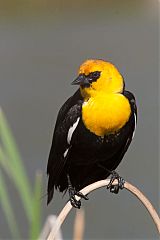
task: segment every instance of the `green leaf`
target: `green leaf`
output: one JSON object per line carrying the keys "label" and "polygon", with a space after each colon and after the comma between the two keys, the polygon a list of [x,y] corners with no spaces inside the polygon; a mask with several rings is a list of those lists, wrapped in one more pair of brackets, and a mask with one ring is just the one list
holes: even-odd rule
{"label": "green leaf", "polygon": [[1,109],[0,110],[0,135],[1,141],[3,145],[4,151],[0,150],[0,156],[1,154],[0,161],[1,165],[4,169],[10,178],[13,180],[16,187],[18,191],[24,207],[26,215],[30,223],[32,220],[32,195],[31,186],[24,166],[17,148],[13,137],[10,130],[6,119]]}
{"label": "green leaf", "polygon": [[34,192],[32,208],[33,208],[32,211],[33,212],[32,221],[30,229],[31,229],[30,234],[30,239],[35,240],[33,239],[37,239],[40,233],[41,227],[41,215],[42,217],[41,209],[41,205],[42,187],[42,173],[39,171],[37,171],[36,174],[35,183]]}
{"label": "green leaf", "polygon": [[10,230],[13,238],[16,239],[20,239],[20,235],[17,223],[16,222],[16,218],[13,211],[10,200],[7,190],[6,184],[5,184],[3,176],[0,170],[0,203],[2,207],[4,214],[8,223],[9,227]]}

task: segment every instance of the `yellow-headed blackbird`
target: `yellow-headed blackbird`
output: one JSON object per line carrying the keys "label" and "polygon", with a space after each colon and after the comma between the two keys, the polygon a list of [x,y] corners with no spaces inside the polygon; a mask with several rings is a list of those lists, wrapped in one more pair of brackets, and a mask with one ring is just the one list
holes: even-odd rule
{"label": "yellow-headed blackbird", "polygon": [[[115,66],[109,62],[101,60],[92,59],[86,61],[80,66],[78,76],[71,84],[80,86],[73,96],[68,99],[61,108],[58,115],[53,136],[52,144],[48,160],[47,173],[49,175],[48,188],[48,204],[51,200],[54,192],[54,188],[58,188],[60,192],[66,191],[68,188],[71,204],[75,207],[80,208],[82,202],[75,200],[75,195],[79,195],[85,199],[88,199],[78,191],[85,186],[99,180],[107,178],[110,174],[112,175],[110,184],[108,186],[111,192],[117,193],[119,188],[123,188],[124,180],[114,171],[121,161],[130,144],[134,134],[136,124],[137,112],[135,99],[132,93],[125,90],[125,86],[123,78]],[[112,183],[114,179],[118,179],[118,185],[113,187]]]}

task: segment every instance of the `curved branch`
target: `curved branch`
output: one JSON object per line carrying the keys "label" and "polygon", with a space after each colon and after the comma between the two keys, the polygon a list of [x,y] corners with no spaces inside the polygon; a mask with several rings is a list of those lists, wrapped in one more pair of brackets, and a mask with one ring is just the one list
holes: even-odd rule
{"label": "curved branch", "polygon": [[[160,219],[157,213],[152,205],[148,199],[143,195],[141,191],[131,184],[127,182],[125,182],[124,187],[138,198],[146,208],[147,209],[155,224],[159,233],[160,233]],[[72,207],[69,201],[62,210],[59,215],[54,226],[51,231],[47,239],[48,240],[54,240],[55,237],[59,229],[63,223],[68,214],[72,208]],[[99,181],[87,186],[80,191],[85,195],[97,189],[108,185],[110,181],[110,179],[107,179]],[[117,180],[115,180],[113,184],[117,184]],[[76,199],[79,200],[81,198],[76,196]]]}

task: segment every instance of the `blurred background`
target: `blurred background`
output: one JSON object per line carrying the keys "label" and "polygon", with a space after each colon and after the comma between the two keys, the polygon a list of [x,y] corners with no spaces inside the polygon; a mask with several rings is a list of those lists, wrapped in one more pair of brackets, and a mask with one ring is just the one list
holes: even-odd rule
{"label": "blurred background", "polygon": [[[100,58],[113,62],[118,68],[124,77],[127,89],[133,92],[136,96],[138,108],[138,125],[134,140],[118,169],[121,176],[141,189],[151,201],[157,210],[159,209],[158,198],[158,88],[158,22],[157,18],[158,1],[104,1],[90,0],[86,1],[40,0],[4,1],[0,0],[0,105],[8,121],[15,139],[31,185],[33,185],[36,171],[39,170],[43,173],[41,197],[37,199],[37,204],[42,206],[42,212],[41,229],[48,215],[53,214],[58,214],[68,199],[68,195],[63,196],[56,192],[53,200],[49,206],[46,205],[46,188],[47,184],[46,167],[55,122],[58,110],[65,100],[76,91],[76,87],[70,85],[77,75],[78,66],[87,58]],[[82,201],[85,212],[85,228],[84,239],[158,239],[157,231],[144,207],[131,194],[124,190],[117,195],[113,195],[103,188],[91,194],[88,202]],[[22,239],[29,238],[28,231],[29,227],[23,204],[14,185],[2,167],[2,172],[10,199],[21,233]],[[0,210],[0,239],[12,239],[3,207]],[[72,211],[62,228],[63,239],[72,239],[73,226],[75,210]],[[19,174],[19,182],[24,181]]]}

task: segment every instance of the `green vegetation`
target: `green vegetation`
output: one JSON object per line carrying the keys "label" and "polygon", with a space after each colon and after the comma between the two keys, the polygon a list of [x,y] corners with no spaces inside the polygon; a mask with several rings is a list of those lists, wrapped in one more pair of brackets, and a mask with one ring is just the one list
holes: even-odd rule
{"label": "green vegetation", "polygon": [[31,185],[29,178],[25,169],[25,167],[21,158],[10,129],[9,128],[7,121],[1,109],[0,111],[0,204],[2,208],[7,222],[11,233],[12,238],[18,239],[22,238],[20,230],[21,228],[20,224],[17,223],[16,216],[14,211],[14,207],[9,195],[5,177],[8,177],[11,182],[17,190],[18,194],[23,206],[26,217],[28,221],[29,230],[28,231],[28,239],[36,239],[40,233],[41,225],[41,207],[42,185],[42,174],[39,172],[36,173],[35,180],[35,184]]}

